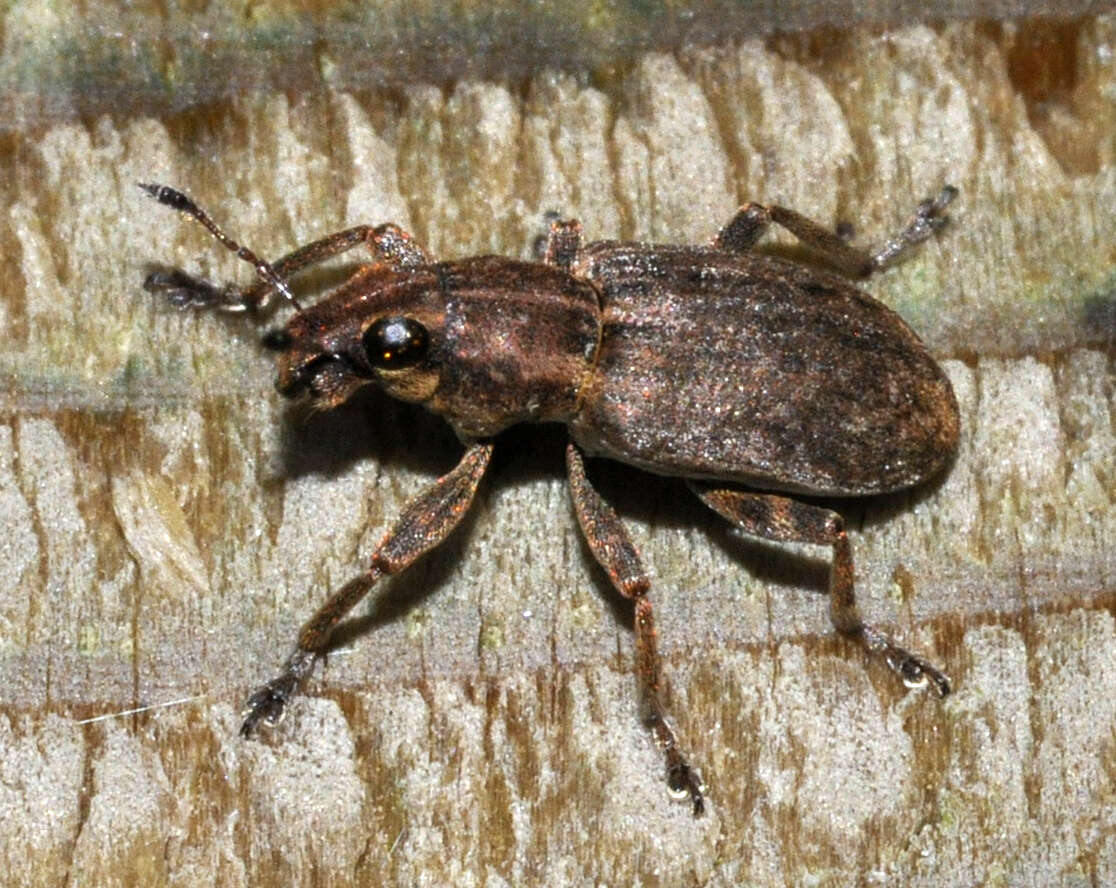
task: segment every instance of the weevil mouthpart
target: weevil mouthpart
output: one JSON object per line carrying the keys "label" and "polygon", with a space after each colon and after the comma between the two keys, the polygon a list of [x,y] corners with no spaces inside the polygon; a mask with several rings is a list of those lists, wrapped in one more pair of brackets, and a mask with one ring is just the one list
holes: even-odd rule
{"label": "weevil mouthpart", "polygon": [[261,339],[261,344],[266,350],[281,352],[287,350],[290,346],[293,340],[291,335],[285,328],[275,328],[264,333]]}

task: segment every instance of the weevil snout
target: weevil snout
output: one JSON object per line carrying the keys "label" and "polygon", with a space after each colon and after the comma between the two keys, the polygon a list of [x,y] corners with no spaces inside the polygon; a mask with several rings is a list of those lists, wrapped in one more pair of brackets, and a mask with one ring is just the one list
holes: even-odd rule
{"label": "weevil snout", "polygon": [[361,378],[354,373],[343,356],[331,354],[318,354],[300,364],[281,367],[276,387],[280,394],[290,399],[296,399],[304,396],[325,406],[334,406],[346,400],[361,383]]}
{"label": "weevil snout", "polygon": [[421,370],[429,355],[431,337],[426,325],[416,318],[402,314],[390,314],[355,319],[340,330],[335,326],[325,333],[321,325],[301,314],[292,319],[288,327],[269,331],[262,339],[263,347],[279,353],[277,389],[285,396],[291,398],[306,396],[323,406],[335,406],[350,397],[355,390],[365,383],[378,380],[390,388],[407,382],[408,371]]}

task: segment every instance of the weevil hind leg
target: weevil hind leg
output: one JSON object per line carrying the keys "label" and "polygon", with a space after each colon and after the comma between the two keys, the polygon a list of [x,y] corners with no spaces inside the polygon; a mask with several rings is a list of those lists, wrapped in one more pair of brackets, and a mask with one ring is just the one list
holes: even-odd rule
{"label": "weevil hind leg", "polygon": [[749,251],[771,224],[779,225],[792,233],[804,244],[818,253],[850,277],[865,277],[876,271],[894,264],[914,246],[924,241],[948,222],[946,209],[959,192],[955,187],[947,185],[933,198],[923,200],[898,234],[891,238],[879,249],[873,252],[852,246],[838,233],[793,210],[781,206],[750,203],[742,208],[719,232],[713,243],[716,248],[732,252]]}
{"label": "weevil hind leg", "polygon": [[669,789],[673,795],[690,799],[695,817],[704,813],[704,788],[699,774],[686,760],[679,748],[676,734],[667,720],[661,697],[661,664],[657,646],[652,604],[647,596],[650,582],[639,555],[617,515],[590,484],[586,476],[582,454],[571,442],[567,448],[567,469],[571,492],[578,520],[593,555],[605,570],[615,588],[635,605],[636,661],[643,715],[666,759]]}
{"label": "weevil hind leg", "polygon": [[466,514],[490,460],[493,447],[489,442],[471,445],[457,466],[409,502],[374,552],[369,569],[336,591],[302,628],[295,653],[287,661],[280,675],[252,695],[247,702],[241,734],[246,737],[253,733],[261,721],[272,726],[281,719],[287,703],[308,676],[326,648],[334,628],[366,595],[381,578],[403,571],[422,555],[442,542]]}
{"label": "weevil hind leg", "polygon": [[830,614],[834,627],[842,634],[861,643],[873,656],[880,657],[911,688],[930,683],[941,697],[951,692],[948,678],[929,662],[898,645],[890,636],[863,620],[855,601],[853,558],[843,519],[836,512],[783,496],[727,489],[705,489],[691,483],[691,487],[699,498],[714,511],[748,534],[777,542],[801,542],[831,546],[832,552],[829,587]]}

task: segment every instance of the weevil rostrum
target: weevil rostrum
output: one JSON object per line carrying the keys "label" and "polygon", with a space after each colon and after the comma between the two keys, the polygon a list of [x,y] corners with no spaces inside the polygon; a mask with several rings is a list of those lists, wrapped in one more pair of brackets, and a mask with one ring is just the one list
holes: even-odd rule
{"label": "weevil rostrum", "polygon": [[[959,411],[948,379],[903,319],[847,281],[882,268],[943,225],[954,188],[920,204],[902,231],[874,253],[857,249],[830,230],[785,207],[747,204],[706,247],[582,241],[577,221],[554,222],[541,263],[487,255],[436,263],[395,224],[357,226],[303,246],[271,264],[233,241],[189,198],[168,186],[141,185],[154,199],[199,221],[224,245],[255,266],[259,280],[248,287],[214,286],[177,270],[152,273],[144,286],[177,304],[226,310],[260,310],[278,293],[296,309],[286,326],[264,335],[264,344],[278,353],[278,391],[323,408],[338,406],[365,384],[377,384],[391,396],[421,405],[448,420],[466,449],[458,465],[406,505],[373,554],[367,570],[332,594],[300,631],[296,648],[277,676],[248,699],[241,734],[249,737],[261,722],[274,724],[326,649],[333,629],[381,578],[400,572],[445,539],[466,513],[491,458],[496,433],[520,422],[559,422],[568,428],[567,471],[574,509],[590,549],[620,594],[633,602],[636,661],[644,720],[665,755],[669,788],[702,813],[704,786],[680,747],[660,699],[661,672],[648,575],[620,519],[586,479],[584,456],[608,457],[657,474],[683,477],[703,503],[745,533],[769,540],[831,546],[830,613],[834,627],[888,665],[909,687],[930,683],[941,697],[951,690],[945,674],[863,619],[855,602],[853,559],[841,515],[795,496],[869,496],[911,487],[940,473],[956,453]],[[288,279],[307,267],[362,245],[373,259],[315,305],[303,308],[289,290]],[[750,250],[771,223],[783,226],[842,273],[834,273]]]}

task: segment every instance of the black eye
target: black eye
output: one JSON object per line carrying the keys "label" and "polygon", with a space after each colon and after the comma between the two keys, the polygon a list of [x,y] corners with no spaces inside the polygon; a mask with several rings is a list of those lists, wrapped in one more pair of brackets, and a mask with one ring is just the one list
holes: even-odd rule
{"label": "black eye", "polygon": [[428,332],[424,326],[411,318],[403,317],[390,317],[377,320],[365,331],[362,341],[369,362],[373,367],[389,369],[408,366],[415,363],[425,355],[429,342]]}

